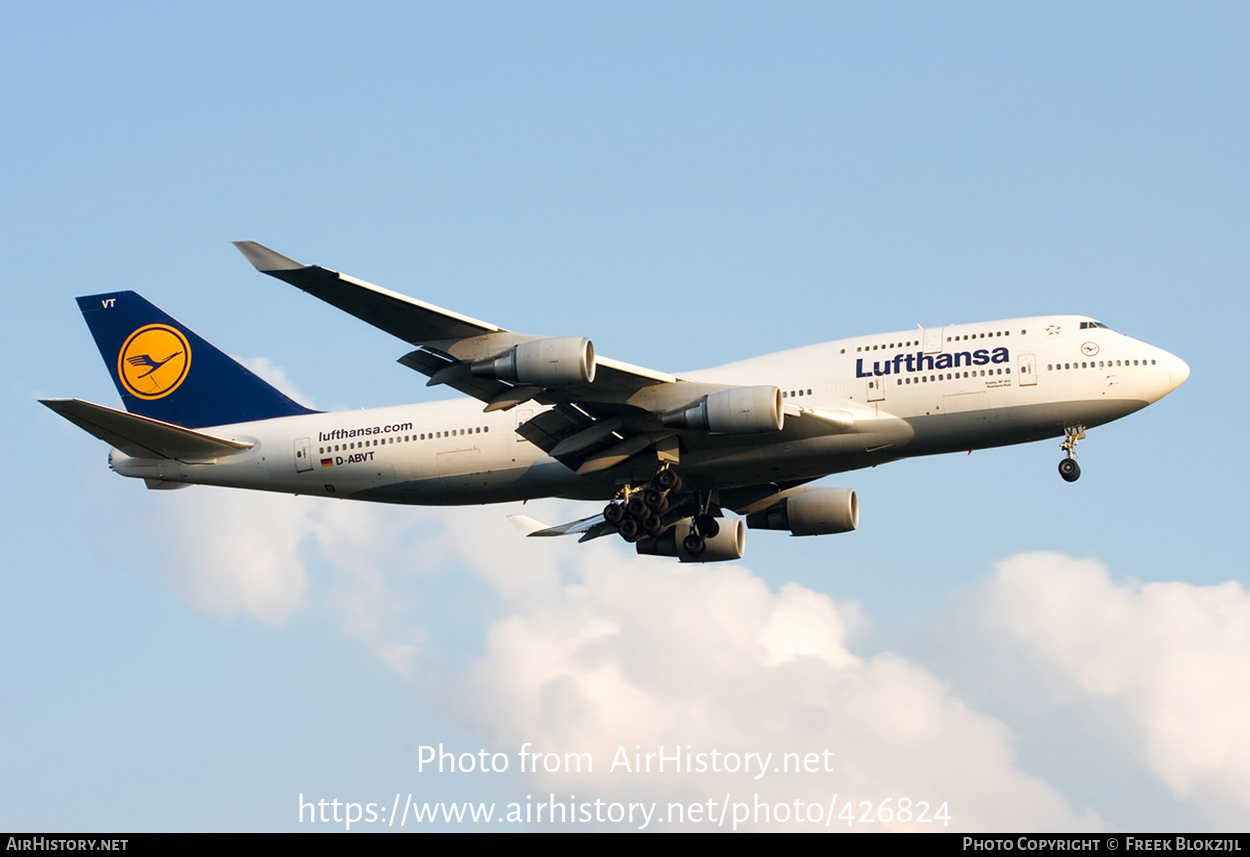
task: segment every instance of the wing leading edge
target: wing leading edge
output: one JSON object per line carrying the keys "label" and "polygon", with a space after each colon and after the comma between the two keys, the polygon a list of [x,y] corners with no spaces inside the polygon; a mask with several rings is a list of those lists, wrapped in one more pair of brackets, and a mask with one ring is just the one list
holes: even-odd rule
{"label": "wing leading edge", "polygon": [[[445,383],[481,399],[490,391],[497,391],[497,387],[464,384],[458,375],[469,375],[469,364],[456,372],[454,363],[470,364],[498,356],[514,346],[547,338],[537,335],[520,333],[418,300],[341,273],[315,265],[305,265],[253,241],[238,241],[233,244],[258,271],[280,279],[406,342],[419,346],[423,352],[444,358],[442,365],[415,354],[400,359],[406,365],[431,376],[433,383]],[[598,355],[593,383],[563,386],[561,399],[599,399],[623,402],[647,387],[678,383],[677,377]]]}
{"label": "wing leading edge", "polygon": [[319,266],[301,264],[254,241],[238,241],[233,244],[257,270],[284,281],[378,328],[415,345],[422,345],[430,342],[473,338],[488,334],[509,332],[498,326],[444,309]]}
{"label": "wing leading edge", "polygon": [[522,426],[521,435],[569,466],[582,472],[599,472],[672,437],[676,433],[665,429],[659,417],[702,396],[733,388],[727,385],[693,381],[593,354],[593,369],[588,379],[549,385],[482,375],[479,367],[509,356],[510,350],[549,338],[521,333],[457,313],[319,266],[302,264],[253,241],[238,241],[234,245],[257,270],[292,285],[418,348],[400,358],[398,362],[429,377],[429,385],[444,384],[486,403],[486,411],[506,409],[531,400],[554,407]]}
{"label": "wing leading edge", "polygon": [[[256,269],[290,284],[418,348],[399,358],[400,363],[429,377],[428,385],[445,385],[485,402],[485,411],[511,408],[531,400],[550,406],[517,429],[521,436],[582,475],[608,470],[652,449],[661,461],[675,462],[684,443],[703,443],[702,437],[724,433],[713,424],[716,417],[750,422],[727,430],[730,435],[782,430],[790,437],[807,437],[853,431],[867,414],[848,411],[824,412],[783,404],[777,387],[744,387],[686,379],[597,355],[588,340],[559,340],[514,331],[415,299],[322,267],[300,263],[255,242],[241,241],[234,244]],[[589,347],[590,371],[581,376],[548,377],[549,364],[561,362],[540,349],[561,341]],[[525,361],[524,353],[529,353],[531,378],[515,368]]]}

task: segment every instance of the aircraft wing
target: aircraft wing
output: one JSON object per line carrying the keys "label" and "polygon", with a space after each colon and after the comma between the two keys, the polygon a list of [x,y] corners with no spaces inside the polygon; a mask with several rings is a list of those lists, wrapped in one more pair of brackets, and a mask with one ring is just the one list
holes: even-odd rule
{"label": "aircraft wing", "polygon": [[517,432],[553,457],[583,474],[604,471],[652,447],[675,462],[681,443],[699,443],[710,434],[721,434],[708,410],[723,414],[720,420],[756,420],[757,424],[734,425],[728,433],[749,434],[783,429],[796,438],[851,430],[857,415],[840,411],[829,415],[784,404],[776,387],[744,387],[691,380],[597,355],[588,339],[546,337],[510,331],[492,323],[447,310],[322,267],[299,263],[255,242],[243,241],[234,244],[253,266],[417,347],[398,362],[429,377],[429,385],[444,384],[485,402],[487,411],[511,408],[531,400],[551,406],[523,424]]}
{"label": "aircraft wing", "polygon": [[606,522],[603,515],[599,514],[565,524],[550,526],[531,517],[517,514],[508,516],[509,520],[527,537],[549,537],[576,534],[581,534],[580,543],[605,535],[617,533],[617,527]]}
{"label": "aircraft wing", "polygon": [[[519,333],[406,296],[356,278],[315,265],[303,265],[254,241],[238,241],[234,245],[256,269],[286,282],[374,326],[410,343],[460,361],[476,360],[494,356],[512,345],[543,339],[539,336]],[[644,385],[672,383],[678,380],[673,376],[600,356],[597,361],[596,390],[627,392]]]}
{"label": "aircraft wing", "polygon": [[428,304],[346,275],[316,265],[303,265],[254,241],[240,241],[233,244],[256,269],[286,282],[401,339],[417,345],[432,341],[468,338],[507,331],[497,326]]}

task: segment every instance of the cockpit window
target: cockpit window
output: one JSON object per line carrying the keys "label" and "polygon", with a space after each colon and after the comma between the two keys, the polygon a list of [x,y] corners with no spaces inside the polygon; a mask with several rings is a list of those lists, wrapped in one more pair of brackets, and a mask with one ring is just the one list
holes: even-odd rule
{"label": "cockpit window", "polygon": [[1080,323],[1080,329],[1090,329],[1097,328],[1110,330],[1109,326],[1097,321],[1084,321]]}

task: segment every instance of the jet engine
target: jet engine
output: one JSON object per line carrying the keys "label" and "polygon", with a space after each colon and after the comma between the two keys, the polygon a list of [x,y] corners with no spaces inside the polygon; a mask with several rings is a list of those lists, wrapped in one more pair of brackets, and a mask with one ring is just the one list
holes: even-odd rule
{"label": "jet engine", "polygon": [[471,374],[476,377],[496,379],[536,387],[556,387],[566,385],[592,383],[595,376],[596,362],[593,344],[588,338],[565,337],[541,339],[517,345],[497,356],[473,362],[470,367]]}
{"label": "jet engine", "polygon": [[746,519],[748,528],[778,530],[789,530],[794,536],[841,533],[856,530],[858,525],[858,501],[854,490],[838,488],[812,488],[807,491],[790,496],[763,511],[749,514]]}
{"label": "jet engine", "polygon": [[773,386],[753,386],[733,388],[707,395],[688,405],[665,413],[662,419],[664,428],[700,430],[725,434],[752,434],[777,431],[783,427],[784,419],[781,390]]}
{"label": "jet engine", "polygon": [[637,554],[677,557],[682,563],[693,562],[701,563],[734,560],[743,558],[745,550],[745,527],[741,518],[716,518],[719,528],[717,535],[705,537],[702,541],[703,549],[697,554],[692,554],[686,549],[685,540],[693,531],[693,518],[686,518],[679,521],[658,537],[641,539],[635,543]]}

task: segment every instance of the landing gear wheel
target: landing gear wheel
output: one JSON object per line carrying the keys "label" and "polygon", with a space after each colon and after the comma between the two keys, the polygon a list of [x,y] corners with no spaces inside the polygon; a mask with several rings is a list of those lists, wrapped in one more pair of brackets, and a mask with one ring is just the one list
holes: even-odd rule
{"label": "landing gear wheel", "polygon": [[624,508],[621,504],[613,503],[609,503],[605,508],[603,514],[606,521],[613,525],[619,525],[625,516]]}
{"label": "landing gear wheel", "polygon": [[1065,427],[1065,439],[1061,447],[1067,454],[1067,458],[1059,463],[1059,471],[1062,478],[1069,483],[1076,481],[1080,475],[1080,469],[1077,460],[1076,446],[1079,440],[1085,437],[1085,427],[1077,425]]}
{"label": "landing gear wheel", "polygon": [[645,519],[651,516],[651,511],[641,496],[636,495],[630,499],[626,505],[626,510],[631,518],[640,521]]}
{"label": "landing gear wheel", "polygon": [[626,542],[633,543],[640,537],[640,526],[638,522],[631,518],[626,518],[620,522],[619,533]]}
{"label": "landing gear wheel", "polygon": [[654,515],[642,521],[640,526],[643,533],[648,536],[655,537],[660,535],[664,531],[664,526],[660,517]]}
{"label": "landing gear wheel", "polygon": [[656,514],[661,514],[667,510],[668,505],[666,493],[660,489],[654,488],[650,488],[645,491],[643,496],[645,505]]}
{"label": "landing gear wheel", "polygon": [[1059,472],[1062,478],[1067,482],[1075,482],[1080,476],[1080,468],[1078,462],[1074,459],[1063,459],[1058,466]]}
{"label": "landing gear wheel", "polygon": [[705,549],[705,541],[703,537],[695,533],[691,533],[684,538],[683,543],[683,549],[690,555],[696,557],[702,554]]}
{"label": "landing gear wheel", "polygon": [[674,470],[667,468],[658,472],[654,478],[654,484],[660,489],[664,491],[672,491],[680,489],[681,485],[681,479]]}

